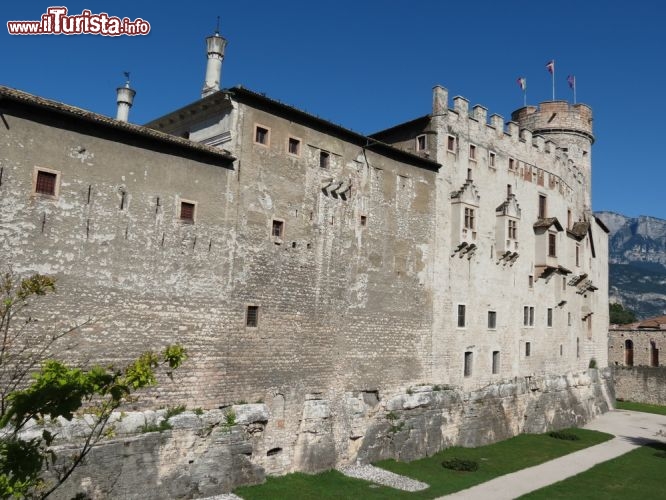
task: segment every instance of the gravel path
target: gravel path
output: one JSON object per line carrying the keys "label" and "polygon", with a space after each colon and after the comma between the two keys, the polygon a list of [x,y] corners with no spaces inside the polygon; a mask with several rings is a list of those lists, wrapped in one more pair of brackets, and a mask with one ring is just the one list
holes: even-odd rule
{"label": "gravel path", "polygon": [[423,490],[430,486],[425,483],[403,476],[394,473],[371,465],[352,465],[337,469],[342,473],[347,476],[355,478],[362,479],[386,486],[405,491],[411,492]]}

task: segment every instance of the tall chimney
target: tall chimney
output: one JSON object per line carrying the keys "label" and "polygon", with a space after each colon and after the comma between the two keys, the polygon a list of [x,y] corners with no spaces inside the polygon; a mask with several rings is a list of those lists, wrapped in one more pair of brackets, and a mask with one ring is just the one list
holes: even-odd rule
{"label": "tall chimney", "polygon": [[117,112],[116,119],[123,122],[128,122],[129,115],[129,111],[133,103],[136,91],[131,88],[130,89],[129,72],[125,72],[126,80],[124,87],[117,88]]}
{"label": "tall chimney", "polygon": [[226,46],[227,40],[220,36],[218,28],[214,34],[206,38],[207,50],[207,61],[206,74],[201,96],[203,98],[219,90],[220,90],[221,72],[224,55],[224,51]]}

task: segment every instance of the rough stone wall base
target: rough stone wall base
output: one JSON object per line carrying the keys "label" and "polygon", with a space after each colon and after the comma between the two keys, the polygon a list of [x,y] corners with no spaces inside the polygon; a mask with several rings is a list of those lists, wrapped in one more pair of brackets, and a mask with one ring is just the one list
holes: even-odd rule
{"label": "rough stone wall base", "polygon": [[[227,492],[241,485],[261,483],[267,470],[272,474],[283,474],[294,471],[316,472],[351,463],[368,463],[389,458],[407,461],[431,455],[449,446],[478,446],[509,438],[521,433],[539,433],[554,429],[582,425],[613,407],[614,398],[610,369],[595,370],[580,373],[538,378],[523,378],[492,385],[472,392],[436,385],[419,385],[383,394],[376,391],[364,391],[324,394],[317,400],[304,395],[300,402],[301,418],[292,428],[296,430],[285,445],[282,423],[274,428],[270,408],[265,404],[234,405],[235,425],[228,426],[227,410],[215,410],[199,415],[187,411],[168,420],[173,429],[164,432],[136,433],[148,421],[158,424],[165,411],[131,414],[116,423],[116,438],[98,446],[54,498],[69,499],[82,492],[93,498],[124,498],[128,499],[195,498]],[[71,441],[77,438],[76,423],[61,427],[61,435]],[[275,446],[279,434],[282,447]],[[61,451],[70,446],[62,444]]]}

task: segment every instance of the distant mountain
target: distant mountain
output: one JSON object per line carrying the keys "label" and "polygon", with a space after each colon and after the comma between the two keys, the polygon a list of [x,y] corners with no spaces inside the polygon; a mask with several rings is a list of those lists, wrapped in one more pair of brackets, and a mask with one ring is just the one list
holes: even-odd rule
{"label": "distant mountain", "polygon": [[619,302],[626,308],[633,310],[640,319],[666,314],[666,220],[645,216],[634,218],[611,212],[599,212],[595,214],[610,230],[609,241],[609,258],[610,302]]}

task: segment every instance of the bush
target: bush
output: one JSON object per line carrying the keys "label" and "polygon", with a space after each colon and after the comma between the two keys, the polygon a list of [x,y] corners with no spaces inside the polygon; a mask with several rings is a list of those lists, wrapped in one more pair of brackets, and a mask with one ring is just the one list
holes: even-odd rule
{"label": "bush", "polygon": [[556,439],[566,440],[573,441],[580,440],[579,436],[573,433],[565,431],[553,431],[548,433],[549,436]]}
{"label": "bush", "polygon": [[659,451],[661,452],[657,452],[653,455],[659,458],[666,458],[666,451]]}
{"label": "bush", "polygon": [[468,472],[477,471],[479,467],[477,462],[473,460],[464,459],[455,457],[455,458],[445,460],[442,462],[442,466],[448,469],[457,471]]}

